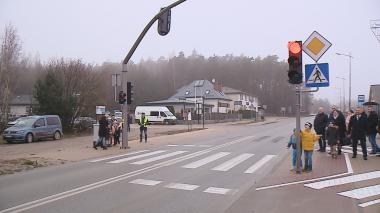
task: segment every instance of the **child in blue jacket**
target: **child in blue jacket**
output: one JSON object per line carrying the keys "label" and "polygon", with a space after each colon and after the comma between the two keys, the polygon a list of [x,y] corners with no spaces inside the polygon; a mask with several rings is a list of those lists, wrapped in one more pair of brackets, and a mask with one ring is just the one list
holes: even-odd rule
{"label": "child in blue jacket", "polygon": [[[296,166],[297,150],[296,137],[295,133],[296,129],[294,129],[287,146],[288,150],[291,146],[293,148],[292,159],[292,163],[293,169],[290,171],[296,171]],[[301,149],[301,153],[300,160],[301,158],[300,165],[301,168],[302,166],[302,157],[301,159],[302,154],[302,147]]]}

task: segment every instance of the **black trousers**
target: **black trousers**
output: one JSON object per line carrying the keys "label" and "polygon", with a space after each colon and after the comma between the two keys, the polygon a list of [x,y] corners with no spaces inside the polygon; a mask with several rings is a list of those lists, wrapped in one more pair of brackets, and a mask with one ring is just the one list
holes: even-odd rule
{"label": "black trousers", "polygon": [[354,138],[352,138],[353,152],[353,156],[356,156],[357,154],[357,149],[358,141],[360,141],[361,149],[362,147],[363,157],[367,157],[367,153],[366,140],[365,138],[360,139]]}
{"label": "black trousers", "polygon": [[142,135],[144,131],[145,139],[145,143],[147,140],[147,127],[141,126],[140,127],[140,143],[142,140]]}
{"label": "black trousers", "polygon": [[326,148],[326,141],[324,137],[320,137],[319,140],[319,144],[320,150],[325,150]]}

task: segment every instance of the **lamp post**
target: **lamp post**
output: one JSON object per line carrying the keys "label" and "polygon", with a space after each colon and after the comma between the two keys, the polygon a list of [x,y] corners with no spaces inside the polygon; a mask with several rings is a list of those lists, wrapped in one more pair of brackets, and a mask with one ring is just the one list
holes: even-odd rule
{"label": "lamp post", "polygon": [[349,58],[349,104],[348,108],[350,108],[347,110],[351,110],[351,59],[354,57],[350,54],[352,53],[347,54],[339,53],[335,53],[340,56],[344,56]]}
{"label": "lamp post", "polygon": [[336,77],[337,79],[341,79],[343,83],[343,88],[342,86],[343,90],[343,111],[346,111],[346,107],[345,94],[346,89],[345,86],[345,81],[346,79],[342,77]]}

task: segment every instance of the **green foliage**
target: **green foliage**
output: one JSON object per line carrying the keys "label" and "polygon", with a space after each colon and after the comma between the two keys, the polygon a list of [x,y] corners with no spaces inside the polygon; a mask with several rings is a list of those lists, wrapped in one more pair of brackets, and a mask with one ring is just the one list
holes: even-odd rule
{"label": "green foliage", "polygon": [[44,114],[59,115],[61,119],[64,129],[69,129],[71,124],[71,120],[73,115],[73,109],[75,105],[74,97],[68,96],[70,97],[64,97],[64,87],[63,83],[59,77],[59,75],[53,71],[48,71],[44,79],[38,80],[35,86],[35,97],[39,103],[38,114]]}

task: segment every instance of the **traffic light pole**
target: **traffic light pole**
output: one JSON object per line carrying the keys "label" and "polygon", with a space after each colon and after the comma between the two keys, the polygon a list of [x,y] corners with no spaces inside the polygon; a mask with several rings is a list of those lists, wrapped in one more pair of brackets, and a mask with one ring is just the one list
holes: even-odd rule
{"label": "traffic light pole", "polygon": [[301,164],[301,139],[300,135],[301,127],[300,114],[301,98],[302,92],[315,92],[319,91],[319,87],[318,87],[314,90],[301,90],[301,86],[299,85],[297,85],[295,89],[296,95],[296,130],[295,134],[296,138],[296,146],[297,150],[296,161],[296,172],[297,174],[301,174],[301,169],[302,171]]}
{"label": "traffic light pole", "polygon": [[[178,0],[163,9],[153,17],[151,21],[148,23],[140,34],[138,38],[135,42],[132,47],[123,61],[122,68],[122,88],[125,93],[127,90],[127,65],[130,59],[140,43],[148,31],[155,22],[159,19],[161,15],[165,13],[172,8],[173,8],[186,1],[187,0]],[[123,114],[122,116],[124,121],[122,135],[122,148],[129,148],[128,143],[127,122],[128,122],[127,117],[128,108],[127,103],[124,103],[122,108]]]}

